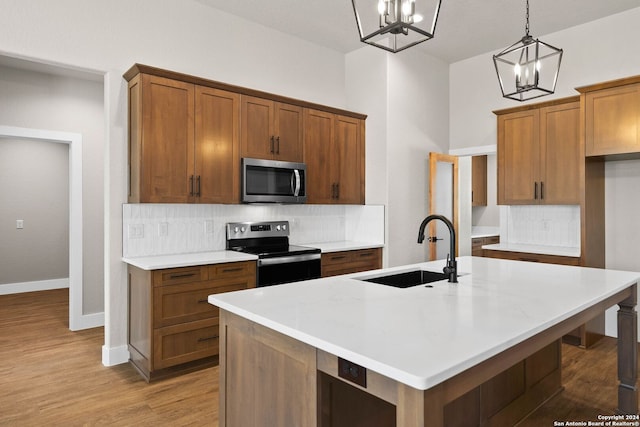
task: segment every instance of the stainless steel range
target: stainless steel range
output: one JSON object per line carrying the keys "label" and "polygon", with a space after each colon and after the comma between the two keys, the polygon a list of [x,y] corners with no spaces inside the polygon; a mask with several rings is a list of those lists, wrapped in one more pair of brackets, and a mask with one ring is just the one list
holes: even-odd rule
{"label": "stainless steel range", "polygon": [[321,270],[321,253],[320,249],[289,244],[289,233],[290,229],[288,221],[271,221],[267,222],[244,222],[228,223],[226,228],[227,232],[226,249],[258,255],[257,268],[257,286],[267,286],[304,280],[319,278]]}

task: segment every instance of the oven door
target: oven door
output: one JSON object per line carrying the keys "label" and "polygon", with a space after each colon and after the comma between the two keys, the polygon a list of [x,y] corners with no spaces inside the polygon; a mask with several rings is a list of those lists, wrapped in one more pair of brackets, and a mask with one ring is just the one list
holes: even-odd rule
{"label": "oven door", "polygon": [[258,260],[257,278],[257,286],[260,287],[319,278],[321,273],[321,253],[315,253],[313,254],[307,254],[277,257]]}

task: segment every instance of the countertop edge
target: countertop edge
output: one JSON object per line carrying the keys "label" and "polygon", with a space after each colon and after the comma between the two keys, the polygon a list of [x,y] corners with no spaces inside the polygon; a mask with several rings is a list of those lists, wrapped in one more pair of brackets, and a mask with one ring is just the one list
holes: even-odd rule
{"label": "countertop edge", "polygon": [[122,261],[128,264],[144,270],[154,270],[194,266],[247,261],[253,261],[258,259],[257,255],[248,254],[232,251],[217,251],[197,253],[176,254],[140,257],[122,257]]}

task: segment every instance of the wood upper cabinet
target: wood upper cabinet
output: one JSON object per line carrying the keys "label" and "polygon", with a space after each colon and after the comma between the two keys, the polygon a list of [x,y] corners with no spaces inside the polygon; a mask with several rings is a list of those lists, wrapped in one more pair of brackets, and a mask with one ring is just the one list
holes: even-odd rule
{"label": "wood upper cabinet", "polygon": [[508,205],[527,204],[580,204],[580,188],[581,155],[579,130],[580,120],[580,110],[577,96],[569,99],[531,106],[496,112],[498,116],[498,204]]}
{"label": "wood upper cabinet", "polygon": [[129,153],[130,181],[129,202],[169,203],[185,203],[190,201],[191,178],[194,174],[193,158],[194,154],[194,86],[190,84],[165,78],[141,74],[129,82],[129,116],[130,134]]}
{"label": "wood upper cabinet", "polygon": [[239,200],[239,128],[240,96],[234,93],[196,85],[153,75],[139,74],[129,82],[129,124],[130,128],[129,149],[130,189],[128,202],[149,203],[233,203]]}
{"label": "wood upper cabinet", "polygon": [[487,155],[472,156],[472,206],[487,206]]}
{"label": "wood upper cabinet", "polygon": [[304,158],[307,165],[307,202],[322,204],[364,204],[364,121],[354,118],[311,109],[305,109],[304,114],[305,131],[304,140]]}
{"label": "wood upper cabinet", "polygon": [[600,156],[636,153],[640,152],[640,83],[636,83],[586,92],[584,97],[585,113],[585,146],[587,156]]}
{"label": "wood upper cabinet", "polygon": [[303,115],[301,107],[257,97],[247,96],[242,96],[241,152],[243,157],[299,162],[303,161]]}

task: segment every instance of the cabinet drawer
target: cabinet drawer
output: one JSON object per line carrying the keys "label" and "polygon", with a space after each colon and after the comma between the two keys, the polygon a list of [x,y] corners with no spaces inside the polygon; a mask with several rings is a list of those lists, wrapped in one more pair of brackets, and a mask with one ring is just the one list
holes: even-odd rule
{"label": "cabinet drawer", "polygon": [[248,261],[246,262],[239,262],[218,264],[212,265],[208,267],[208,277],[214,280],[232,278],[242,276],[251,276],[255,277],[256,271],[256,261]]}
{"label": "cabinet drawer", "polygon": [[490,237],[485,237],[483,240],[483,245],[497,244],[500,243],[500,236],[488,236]]}
{"label": "cabinet drawer", "polygon": [[203,266],[195,266],[193,267],[184,267],[168,269],[165,269],[153,271],[153,282],[154,286],[162,286],[193,282],[198,281],[207,280],[207,268]]}
{"label": "cabinet drawer", "polygon": [[321,273],[322,277],[326,277],[371,270],[381,268],[382,260],[382,248],[369,249],[349,251],[337,252],[322,255]]}
{"label": "cabinet drawer", "polygon": [[207,357],[217,355],[219,351],[219,336],[218,317],[215,318],[180,324],[154,330],[154,352],[153,369],[161,369]]}

